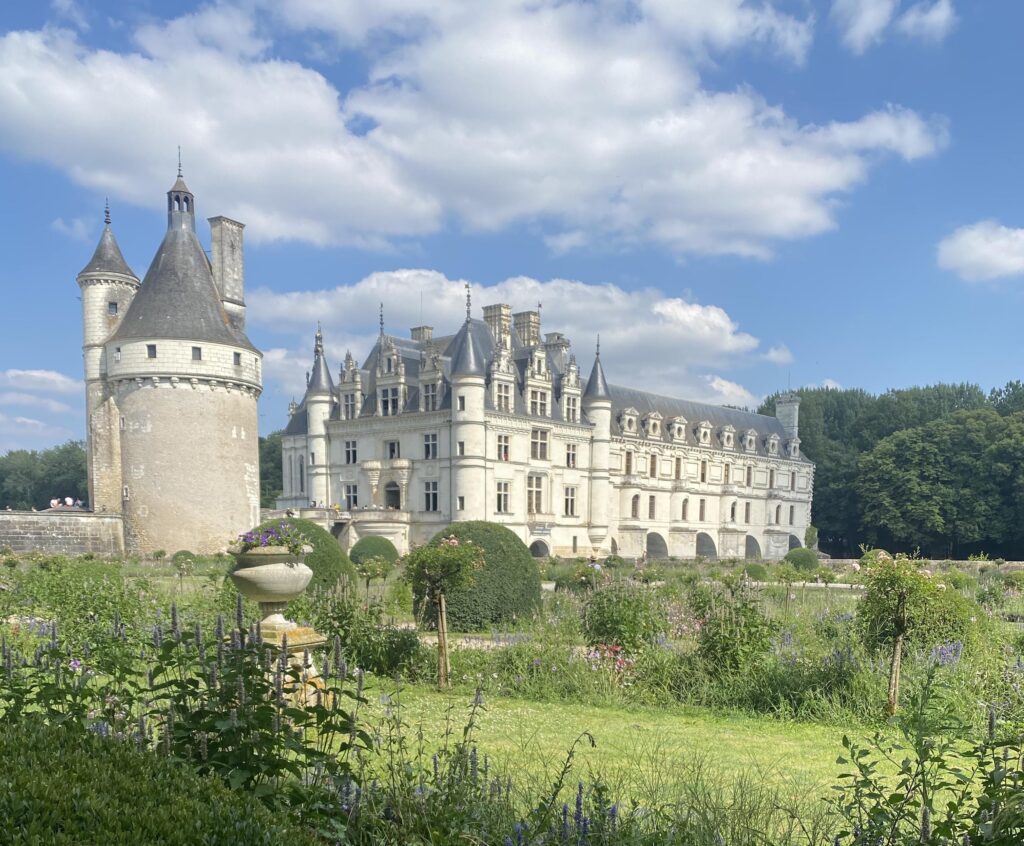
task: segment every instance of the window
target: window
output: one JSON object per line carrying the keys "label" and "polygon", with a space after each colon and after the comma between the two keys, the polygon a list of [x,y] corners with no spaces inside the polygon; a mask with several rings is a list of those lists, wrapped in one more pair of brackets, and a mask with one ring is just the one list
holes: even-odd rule
{"label": "window", "polygon": [[797,479],[796,472],[791,472],[790,477],[790,489],[795,491],[797,484]]}
{"label": "window", "polygon": [[157,348],[156,344],[147,344],[147,357],[154,360],[157,356]]}
{"label": "window", "polygon": [[638,493],[632,497],[631,504],[631,519],[639,519],[639,506],[640,498]]}
{"label": "window", "polygon": [[511,389],[511,385],[504,382],[498,382],[496,385],[496,406],[499,411],[509,412],[512,410]]}
{"label": "window", "polygon": [[572,538],[572,550],[574,554],[578,552],[578,542],[577,537],[575,534]]}
{"label": "window", "polygon": [[438,511],[438,481],[429,481],[424,483],[424,511],[429,512],[434,512]]}
{"label": "window", "polygon": [[775,474],[775,470],[771,469],[769,472],[769,482],[768,484],[769,488],[774,488],[776,483]]}
{"label": "window", "polygon": [[566,468],[577,468],[577,444],[567,444],[566,449]]}
{"label": "window", "polygon": [[730,510],[730,522],[736,522],[737,504],[735,501],[731,503]]}
{"label": "window", "polygon": [[457,407],[459,411],[466,411],[466,400],[464,395],[459,395],[457,399]]}
{"label": "window", "polygon": [[781,504],[776,506],[775,513],[775,524],[781,524],[781,511],[782,507]]}
{"label": "window", "polygon": [[574,396],[569,396],[565,398],[565,418],[568,422],[575,423],[579,421],[578,398]]}
{"label": "window", "polygon": [[510,435],[497,435],[497,457],[499,461],[507,462],[510,461]]}
{"label": "window", "polygon": [[304,465],[302,460],[302,456],[298,456],[297,459],[298,472],[299,488],[300,493],[304,491],[304,482],[305,478],[304,473]]}
{"label": "window", "polygon": [[309,462],[310,466],[315,466],[316,462],[315,461],[315,454],[314,452],[310,452],[309,458]]}
{"label": "window", "polygon": [[748,488],[752,486],[752,477],[753,469],[750,465],[746,469],[746,474],[745,483]]}
{"label": "window", "polygon": [[127,501],[130,499],[130,495],[129,486],[123,486],[122,494],[123,500]]}
{"label": "window", "polygon": [[699,521],[703,523],[706,519],[706,500],[702,498],[699,501]]}
{"label": "window", "polygon": [[704,483],[707,482],[707,461],[700,461],[700,482]]}
{"label": "window", "polygon": [[576,517],[576,487],[572,486],[564,488],[564,516],[571,517]]}
{"label": "window", "polygon": [[424,459],[436,459],[438,456],[438,435],[435,433],[424,434]]}
{"label": "window", "polygon": [[548,431],[535,429],[531,431],[531,458],[538,460],[548,460]]}
{"label": "window", "polygon": [[235,352],[233,355],[233,364],[236,366],[241,366],[242,362],[241,357],[241,353]]}
{"label": "window", "polygon": [[116,346],[114,353],[114,361],[118,363],[121,359],[121,348]]}
{"label": "window", "polygon": [[628,450],[625,454],[625,460],[624,471],[625,475],[632,475],[633,471],[633,452]]}
{"label": "window", "polygon": [[120,418],[120,429],[125,431],[126,427],[126,419],[123,415]]}
{"label": "window", "polygon": [[679,481],[682,477],[682,459],[677,457],[674,463],[674,478]]}
{"label": "window", "polygon": [[795,506],[791,505],[789,507],[789,525],[793,525],[795,520]]}
{"label": "window", "polygon": [[747,501],[744,506],[744,522],[749,524],[751,520],[751,504]]}
{"label": "window", "polygon": [[530,414],[536,416],[547,416],[548,412],[548,395],[546,391],[540,390],[531,390],[530,395]]}
{"label": "window", "polygon": [[533,514],[542,513],[543,509],[542,492],[543,478],[534,474],[527,477],[527,507],[528,513]]}
{"label": "window", "polygon": [[393,371],[393,359],[389,357],[386,360],[386,373],[391,374]]}
{"label": "window", "polygon": [[344,442],[344,456],[345,464],[356,464],[358,460],[357,457],[357,441],[353,440],[348,440]]}
{"label": "window", "polygon": [[688,498],[684,498],[682,502],[681,516],[681,520],[685,521],[688,520]]}
{"label": "window", "polygon": [[346,484],[344,487],[344,498],[347,511],[358,507],[358,486],[355,484]]}
{"label": "window", "polygon": [[655,520],[656,512],[656,497],[652,495],[649,496],[648,509],[648,519]]}
{"label": "window", "polygon": [[457,504],[457,510],[461,511],[465,510],[465,496],[458,496],[456,500]]}
{"label": "window", "polygon": [[724,465],[723,476],[723,484],[729,484],[731,480],[730,478],[731,472],[731,466],[728,462]]}
{"label": "window", "polygon": [[202,361],[202,348],[194,345],[191,349],[191,357],[193,361]]}
{"label": "window", "polygon": [[385,388],[381,390],[381,414],[384,416],[394,416],[398,414],[398,398],[399,390],[396,386],[389,388]]}
{"label": "window", "polygon": [[388,459],[398,459],[401,457],[400,452],[400,441],[393,440],[385,442],[385,453]]}
{"label": "window", "polygon": [[437,397],[438,391],[438,387],[436,383],[431,383],[423,385],[423,407],[424,411],[436,411],[438,407],[438,402]]}
{"label": "window", "polygon": [[506,514],[510,513],[510,483],[507,481],[500,481],[496,483],[497,488],[496,507],[496,512],[500,514]]}
{"label": "window", "polygon": [[356,396],[352,393],[344,395],[344,415],[345,419],[356,419]]}
{"label": "window", "polygon": [[108,303],[108,316],[116,316],[118,313],[118,302],[112,301]]}
{"label": "window", "polygon": [[458,441],[456,445],[456,452],[457,456],[465,456],[465,441]]}
{"label": "window", "polygon": [[657,478],[658,474],[658,456],[651,454],[649,461],[649,476],[652,478]]}

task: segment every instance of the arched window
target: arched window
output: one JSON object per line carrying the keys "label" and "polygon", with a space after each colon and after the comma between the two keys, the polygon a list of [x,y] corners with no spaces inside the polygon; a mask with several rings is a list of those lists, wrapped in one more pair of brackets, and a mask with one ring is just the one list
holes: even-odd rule
{"label": "arched window", "polygon": [[688,498],[684,498],[682,502],[681,520],[686,521],[688,518]]}
{"label": "arched window", "polygon": [[736,522],[737,504],[735,501],[731,503],[730,510],[730,522]]}
{"label": "arched window", "polygon": [[775,524],[781,524],[781,511],[782,507],[781,504],[776,506],[775,515]]}
{"label": "arched window", "polygon": [[639,509],[640,497],[638,493],[632,497],[631,506],[631,516],[634,520],[639,518]]}

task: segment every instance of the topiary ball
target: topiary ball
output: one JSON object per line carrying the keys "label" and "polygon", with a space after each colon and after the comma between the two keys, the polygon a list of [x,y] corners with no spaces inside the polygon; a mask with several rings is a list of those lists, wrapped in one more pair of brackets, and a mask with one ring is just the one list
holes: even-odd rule
{"label": "topiary ball", "polygon": [[[461,541],[470,541],[484,549],[484,567],[475,573],[472,585],[446,596],[447,623],[451,631],[475,631],[497,624],[510,623],[517,619],[533,615],[541,607],[541,577],[538,563],[522,540],[504,525],[483,521],[456,522],[437,534],[429,543],[436,544],[443,538],[453,535]],[[436,626],[436,609],[431,605],[423,609],[421,596],[416,596],[415,603],[417,614],[422,612],[424,620],[428,625]]]}
{"label": "topiary ball", "polygon": [[348,556],[353,564],[359,564],[371,558],[381,558],[392,564],[398,561],[399,555],[397,550],[391,541],[384,537],[370,536],[360,539],[352,548]]}
{"label": "topiary ball", "polygon": [[812,573],[818,570],[819,564],[818,557],[814,551],[806,548],[794,548],[787,553],[784,560],[789,563],[798,571],[802,573]]}
{"label": "topiary ball", "polygon": [[762,563],[748,563],[744,568],[744,571],[749,578],[755,581],[764,582],[768,580],[768,573],[767,569]]}
{"label": "topiary ball", "polygon": [[[334,589],[342,578],[353,584],[357,582],[357,578],[353,565],[335,537],[329,532],[310,520],[292,517],[283,521],[293,526],[305,536],[313,551],[306,556],[305,563],[313,572],[313,577],[307,591]],[[260,531],[281,525],[282,519],[272,519],[260,524],[254,531]]]}

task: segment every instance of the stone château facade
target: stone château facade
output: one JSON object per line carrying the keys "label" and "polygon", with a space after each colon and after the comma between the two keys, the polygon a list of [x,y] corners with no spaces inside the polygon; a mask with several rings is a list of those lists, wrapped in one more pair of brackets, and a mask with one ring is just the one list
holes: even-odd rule
{"label": "stone ch\u00e2teau facade", "polygon": [[539,311],[516,313],[504,304],[485,306],[482,320],[472,319],[468,296],[466,320],[454,335],[434,338],[431,326],[414,327],[409,338],[394,338],[383,331],[361,367],[349,352],[334,383],[325,356],[319,327],[303,402],[292,405],[283,441],[283,493],[279,508],[318,508],[347,547],[365,535],[387,536],[401,550],[425,541],[453,520],[486,520],[502,523],[517,533],[536,555],[591,555],[778,558],[801,543],[810,518],[814,466],[801,455],[798,431],[799,397],[789,393],[778,400],[777,418],[661,396],[607,384],[599,350],[585,382],[567,338],[556,331],[542,336]]}
{"label": "stone ch\u00e2teau facade", "polygon": [[112,231],[108,209],[104,230],[92,259],[78,276],[83,310],[89,497],[93,512],[122,516],[127,551],[144,553],[158,549],[209,552],[223,550],[233,537],[259,521],[259,488],[257,400],[261,390],[261,354],[245,335],[242,224],[221,216],[210,219],[213,258],[209,260],[196,234],[194,198],[178,171],[178,178],[167,195],[168,227],[142,283],[126,263]]}

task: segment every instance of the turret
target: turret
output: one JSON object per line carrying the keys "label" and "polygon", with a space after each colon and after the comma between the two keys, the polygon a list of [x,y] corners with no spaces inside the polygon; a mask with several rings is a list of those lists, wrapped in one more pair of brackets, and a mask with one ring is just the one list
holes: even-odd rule
{"label": "turret", "polygon": [[[488,331],[486,324],[472,322],[470,291],[467,284],[466,322],[453,339],[449,348],[451,360],[453,496],[453,518],[459,520],[484,520],[488,518],[487,505],[491,500],[486,485],[485,371],[486,355],[477,336]],[[463,511],[457,511],[460,499],[463,505]]]}
{"label": "turret", "polygon": [[318,322],[314,345],[314,360],[303,403],[307,417],[308,481],[307,488],[310,500],[326,507],[330,506],[330,490],[328,468],[328,457],[327,422],[330,416],[334,397],[334,386],[324,352],[322,331]]}
{"label": "turret", "polygon": [[591,461],[590,522],[588,533],[592,545],[598,550],[602,547],[608,534],[609,520],[609,504],[611,493],[610,470],[611,398],[600,357],[600,342],[598,338],[594,363],[582,399],[584,412],[594,427],[591,448]]}
{"label": "turret", "polygon": [[775,415],[782,425],[787,439],[793,440],[798,438],[798,427],[800,396],[792,392],[788,392],[779,396],[776,402]]}
{"label": "turret", "polygon": [[83,353],[86,389],[87,453],[87,470],[90,507],[97,511],[118,513],[121,509],[121,469],[118,413],[108,391],[105,379],[107,371],[104,344],[120,324],[139,287],[139,280],[124,259],[111,227],[109,203],[105,208],[104,227],[92,258],[76,277],[81,293],[83,320]]}

